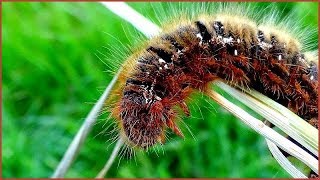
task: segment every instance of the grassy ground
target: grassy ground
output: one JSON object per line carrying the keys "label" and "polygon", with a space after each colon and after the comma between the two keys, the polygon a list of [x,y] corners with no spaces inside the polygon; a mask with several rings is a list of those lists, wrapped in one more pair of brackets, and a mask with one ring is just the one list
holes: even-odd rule
{"label": "grassy ground", "polygon": [[[3,92],[3,112],[2,157],[3,177],[49,177],[54,170],[92,105],[100,96],[101,92],[111,79],[113,74],[105,71],[116,71],[116,69],[105,65],[98,57],[112,59],[109,47],[120,46],[120,42],[126,45],[135,40],[128,32],[135,31],[132,27],[99,4],[95,3],[13,3],[4,2],[3,6],[2,17],[3,22],[2,26]],[[184,140],[169,133],[171,139],[163,146],[164,152],[151,151],[147,153],[138,150],[135,160],[124,157],[120,162],[118,157],[107,177],[288,177],[287,173],[283,171],[271,156],[267,149],[264,139],[248,128],[226,111],[200,94],[195,94],[195,99],[191,103],[192,118],[183,118],[193,132],[195,140],[184,127],[186,136]],[[105,117],[103,115],[93,129],[81,150],[80,154],[68,173],[66,177],[94,177],[103,166],[113,147],[107,140],[111,138],[107,135],[98,133],[108,126],[103,126]],[[305,24],[317,27],[317,3],[307,3],[281,4],[277,3],[278,8],[287,7],[286,12],[294,8],[298,8],[297,19],[305,16],[305,11],[311,11],[306,16]],[[149,18],[155,18],[149,3],[144,4],[129,3],[136,9],[143,9],[142,13],[151,14]],[[258,6],[265,7],[269,3],[263,3]],[[105,57],[98,52],[104,53]]]}

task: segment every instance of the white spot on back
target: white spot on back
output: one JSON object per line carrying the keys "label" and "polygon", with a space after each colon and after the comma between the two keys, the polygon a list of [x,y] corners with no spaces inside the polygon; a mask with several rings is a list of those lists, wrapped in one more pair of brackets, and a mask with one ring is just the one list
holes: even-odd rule
{"label": "white spot on back", "polygon": [[234,52],[235,57],[236,56],[238,55],[237,50],[234,51]]}
{"label": "white spot on back", "polygon": [[278,58],[278,60],[282,60],[282,55],[279,55]]}
{"label": "white spot on back", "polygon": [[238,43],[240,43],[240,39],[238,37],[237,42]]}
{"label": "white spot on back", "polygon": [[199,32],[197,35],[196,33],[196,37],[200,38],[202,42],[202,40],[203,38]]}
{"label": "white spot on back", "polygon": [[159,101],[162,100],[159,96],[155,96],[155,99]]}
{"label": "white spot on back", "polygon": [[228,44],[232,42],[233,42],[233,38],[231,36],[228,38],[223,38],[223,42],[225,43],[229,43]]}
{"label": "white spot on back", "polygon": [[160,64],[162,63],[166,63],[162,58],[158,58],[160,59],[158,60]]}
{"label": "white spot on back", "polygon": [[313,80],[314,78],[313,74],[310,78],[310,80]]}
{"label": "white spot on back", "polygon": [[259,43],[259,44],[261,48],[265,50],[265,49],[270,48],[272,48],[272,45],[268,43],[262,42]]}
{"label": "white spot on back", "polygon": [[200,45],[202,45],[202,40],[203,38],[199,32],[197,35],[196,33],[196,37],[200,38],[199,46]]}

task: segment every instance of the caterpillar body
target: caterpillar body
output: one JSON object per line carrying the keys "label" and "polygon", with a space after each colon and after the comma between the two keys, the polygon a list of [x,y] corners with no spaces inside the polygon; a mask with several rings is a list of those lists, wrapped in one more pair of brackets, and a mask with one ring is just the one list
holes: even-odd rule
{"label": "caterpillar body", "polygon": [[283,29],[283,26],[267,23],[258,23],[249,17],[239,16],[237,8],[224,7],[219,13],[209,14],[200,14],[189,19],[182,20],[175,24],[170,24],[164,27],[164,32],[146,42],[141,49],[130,56],[124,65],[120,78],[124,80],[119,89],[120,101],[113,107],[113,116],[118,120],[122,135],[131,145],[143,148],[147,148],[164,141],[164,130],[170,127],[177,135],[184,136],[175,122],[177,114],[173,107],[179,106],[186,115],[191,115],[185,101],[194,90],[205,92],[208,87],[209,83],[219,79],[235,87],[254,89],[266,95],[270,98],[287,107],[318,129],[318,110],[317,106],[318,100],[317,64],[318,58],[316,53],[304,52],[304,43],[292,35],[289,30]]}

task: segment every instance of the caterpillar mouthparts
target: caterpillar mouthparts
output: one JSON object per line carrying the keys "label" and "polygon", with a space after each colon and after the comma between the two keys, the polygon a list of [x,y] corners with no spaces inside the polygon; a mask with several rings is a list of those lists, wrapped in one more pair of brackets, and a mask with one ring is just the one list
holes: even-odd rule
{"label": "caterpillar mouthparts", "polygon": [[121,89],[122,93],[120,101],[115,108],[115,116],[119,121],[123,134],[130,144],[143,148],[148,148],[159,142],[164,142],[164,129],[169,128],[179,136],[184,136],[175,122],[177,113],[172,107],[177,106],[181,107],[185,114],[189,115],[189,109],[185,102],[187,97],[195,90],[204,91],[208,88],[208,84],[218,79],[222,80],[231,85],[255,89],[288,108],[317,128],[318,107],[317,109],[318,98],[317,65],[310,59],[317,59],[317,55],[312,57],[302,51],[300,42],[284,30],[275,26],[259,25],[250,19],[230,14],[232,10],[227,14],[201,15],[192,20],[172,25],[169,30],[150,40],[142,50],[129,58],[125,66],[132,66],[131,71],[127,73],[127,77]]}

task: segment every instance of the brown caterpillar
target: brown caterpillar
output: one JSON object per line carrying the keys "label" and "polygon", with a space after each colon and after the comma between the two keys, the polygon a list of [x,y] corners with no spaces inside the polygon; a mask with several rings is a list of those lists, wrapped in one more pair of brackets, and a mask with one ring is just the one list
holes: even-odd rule
{"label": "brown caterpillar", "polygon": [[175,122],[177,112],[172,108],[179,105],[186,115],[190,114],[185,101],[192,91],[197,90],[205,92],[209,83],[219,79],[231,85],[255,89],[288,108],[317,128],[318,107],[317,109],[318,97],[317,66],[315,62],[319,58],[315,54],[303,52],[303,44],[283,29],[274,25],[259,25],[249,18],[235,14],[231,8],[224,13],[208,15],[202,14],[189,20],[181,21],[177,24],[168,25],[169,29],[146,43],[140,51],[129,57],[123,68],[123,73],[120,78],[125,79],[124,83],[120,85],[120,100],[113,109],[113,116],[118,119],[122,134],[131,145],[143,148],[147,148],[157,143],[164,141],[164,129],[168,127],[178,135],[184,136]]}

